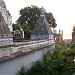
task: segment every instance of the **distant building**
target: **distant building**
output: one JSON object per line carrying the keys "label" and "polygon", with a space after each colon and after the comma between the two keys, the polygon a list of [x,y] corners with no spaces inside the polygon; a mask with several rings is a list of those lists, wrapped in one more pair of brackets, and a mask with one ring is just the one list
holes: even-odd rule
{"label": "distant building", "polygon": [[72,42],[75,42],[75,33],[73,31],[72,36]]}
{"label": "distant building", "polygon": [[72,39],[64,39],[63,42],[66,43],[71,43],[72,41]]}
{"label": "distant building", "polygon": [[41,13],[39,19],[38,19],[34,29],[31,35],[31,40],[46,40],[44,39],[53,40],[54,42],[54,37],[52,31],[48,22],[45,16],[44,9],[42,7]]}
{"label": "distant building", "polygon": [[54,32],[54,38],[56,43],[62,43],[63,41],[63,31],[60,31],[60,29],[58,34],[55,29]]}
{"label": "distant building", "polygon": [[17,25],[15,30],[13,32],[13,41],[22,41],[24,37],[24,32],[20,25]]}

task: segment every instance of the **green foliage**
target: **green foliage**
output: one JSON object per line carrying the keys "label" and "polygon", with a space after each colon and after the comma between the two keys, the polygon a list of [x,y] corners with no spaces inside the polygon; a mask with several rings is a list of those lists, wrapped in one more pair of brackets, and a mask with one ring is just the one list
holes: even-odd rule
{"label": "green foliage", "polygon": [[18,23],[22,24],[21,25],[25,24],[31,27],[29,28],[32,29],[33,29],[35,24],[36,24],[37,19],[39,18],[40,10],[37,6],[31,6],[29,7],[30,6],[26,7],[20,10],[20,16],[18,20],[17,19]]}
{"label": "green foliage", "polygon": [[[75,55],[75,43],[73,43],[66,45],[66,46],[65,50],[62,54],[67,57],[74,57]],[[66,48],[67,48],[67,49],[66,50]]]}
{"label": "green foliage", "polygon": [[[33,30],[33,29],[36,24],[38,17],[39,19],[41,8],[37,8],[39,7],[32,5],[34,6],[30,6],[29,8],[29,6],[24,8],[20,10],[20,16],[18,20],[16,21],[22,25],[25,24],[29,26],[30,26],[31,29]],[[55,18],[54,18],[52,13],[50,12],[48,13],[45,11],[46,16],[49,23],[50,25],[51,23],[51,27],[55,28],[57,26]]]}
{"label": "green foliage", "polygon": [[19,29],[20,31],[20,27],[16,24],[13,23],[12,28],[13,26],[13,31],[16,31],[14,30]]}
{"label": "green foliage", "polygon": [[17,75],[26,75],[25,72],[26,74],[26,70],[24,66],[23,65],[20,71],[18,71]]}
{"label": "green foliage", "polygon": [[[68,57],[70,57],[69,54],[71,53],[71,51],[74,51],[75,47],[74,48],[75,43],[71,43],[73,44],[59,44],[61,45],[57,44],[55,49],[54,52],[47,52],[44,56],[44,58],[42,62],[40,61],[35,62],[33,66],[32,64],[32,66],[29,70],[28,68],[27,71],[26,70],[25,75],[72,75],[75,71],[75,62],[73,61],[67,61]],[[67,54],[69,55],[67,56],[65,55]],[[66,52],[66,54],[65,54],[64,52]],[[72,55],[74,53],[70,54]],[[75,55],[72,56],[75,57]],[[21,73],[20,75],[22,75]]]}
{"label": "green foliage", "polygon": [[72,32],[75,33],[75,26],[73,26]]}
{"label": "green foliage", "polygon": [[27,25],[22,25],[22,27],[24,31],[24,33],[25,39],[29,39],[31,36],[32,30],[29,29],[31,28]]}

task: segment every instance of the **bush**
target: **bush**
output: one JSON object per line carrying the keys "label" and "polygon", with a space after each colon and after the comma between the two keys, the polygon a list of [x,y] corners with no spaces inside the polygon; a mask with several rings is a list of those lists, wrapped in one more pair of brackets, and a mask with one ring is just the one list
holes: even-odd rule
{"label": "bush", "polygon": [[[72,44],[60,44],[62,45],[57,44],[55,49],[54,52],[49,52],[44,55],[44,57],[43,61],[39,61],[35,62],[33,66],[29,69],[25,70],[25,68],[24,67],[20,68],[22,69],[20,70],[18,75],[72,75],[75,71],[75,62],[72,61],[72,62],[67,61],[67,60],[70,56],[71,55],[74,53],[71,54],[72,48],[74,52],[74,46],[73,45],[75,44],[70,45]],[[71,46],[71,50],[70,52],[70,48]],[[68,55],[68,56],[65,55],[69,54]],[[74,54],[73,57],[75,56]]]}

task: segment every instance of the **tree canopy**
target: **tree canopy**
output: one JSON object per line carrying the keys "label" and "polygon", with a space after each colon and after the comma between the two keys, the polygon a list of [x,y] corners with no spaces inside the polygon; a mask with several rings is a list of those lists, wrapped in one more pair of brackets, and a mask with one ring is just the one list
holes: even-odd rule
{"label": "tree canopy", "polygon": [[[17,21],[17,23],[18,23],[23,27],[26,27],[30,29],[27,29],[31,32],[34,28],[36,24],[38,18],[39,18],[41,10],[42,9],[36,6],[32,5],[33,6],[29,6],[24,8],[20,10],[20,16]],[[48,21],[51,27],[55,28],[57,26],[56,21],[52,13],[51,12],[47,13],[45,9],[45,14]],[[29,38],[28,34],[25,34],[28,38]],[[24,31],[26,32],[24,33],[29,33],[25,30]],[[22,28],[24,29],[26,28]],[[26,26],[23,26],[24,25]]]}
{"label": "tree canopy", "polygon": [[72,32],[75,33],[75,26],[73,26]]}

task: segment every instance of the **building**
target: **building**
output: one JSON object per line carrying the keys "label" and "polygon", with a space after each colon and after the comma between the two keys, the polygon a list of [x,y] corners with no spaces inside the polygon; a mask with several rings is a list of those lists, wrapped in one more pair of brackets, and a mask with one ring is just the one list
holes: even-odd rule
{"label": "building", "polygon": [[60,31],[60,29],[58,34],[55,29],[54,32],[54,38],[56,43],[62,43],[63,41],[63,31]]}
{"label": "building", "polygon": [[13,32],[13,41],[22,41],[24,37],[24,32],[20,25],[16,25],[16,27],[14,31]]}
{"label": "building", "polygon": [[12,30],[12,17],[8,10],[7,9],[4,1],[2,0],[0,0],[0,12],[2,15],[4,19],[4,20],[8,26],[8,27],[10,30],[11,32]]}
{"label": "building", "polygon": [[75,32],[72,32],[72,42],[75,42]]}
{"label": "building", "polygon": [[[3,18],[8,16],[4,15],[6,16],[3,16],[1,12],[0,13],[0,75],[16,75],[18,71],[19,71],[22,66],[31,67],[32,63],[40,60],[40,61],[42,60],[44,55],[47,51],[51,51],[54,50],[55,46],[55,45],[54,43],[50,43],[49,40],[40,40],[38,39],[42,39],[43,36],[43,39],[52,39],[52,41],[54,40],[52,32],[49,26],[46,26],[49,24],[45,24],[48,22],[44,22],[46,23],[43,25],[47,25],[44,27],[46,27],[46,31],[44,31],[44,35],[43,32],[39,33],[40,34],[40,38],[37,39],[39,40],[37,41],[21,42],[15,42],[11,44],[9,44],[13,41],[12,36],[12,35],[8,26],[9,26],[8,23],[8,22]],[[21,27],[18,25],[18,29],[14,30],[13,33],[14,36],[16,40],[21,40],[19,39],[24,38],[24,33]],[[42,17],[43,16],[44,18],[44,15],[41,14],[41,19]],[[44,29],[45,30],[45,28],[41,25]],[[35,36],[33,39],[35,38],[36,40]],[[2,42],[2,46],[1,44]],[[0,0],[1,1],[3,0]]]}
{"label": "building", "polygon": [[0,0],[0,43],[5,43],[14,41],[13,40],[12,35],[10,31],[9,27],[10,23],[9,25],[10,21],[9,19],[10,15],[9,17],[8,12],[6,8],[5,4],[3,0]]}
{"label": "building", "polygon": [[66,43],[71,43],[72,41],[72,39],[64,39],[63,42]]}
{"label": "building", "polygon": [[54,37],[52,31],[48,22],[45,16],[44,9],[42,8],[39,19],[38,19],[34,29],[31,35],[31,40],[50,40],[54,41]]}

